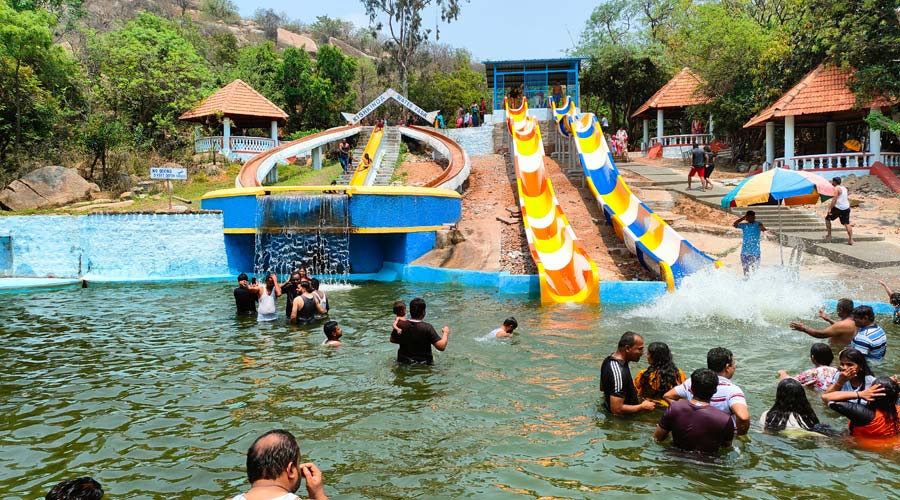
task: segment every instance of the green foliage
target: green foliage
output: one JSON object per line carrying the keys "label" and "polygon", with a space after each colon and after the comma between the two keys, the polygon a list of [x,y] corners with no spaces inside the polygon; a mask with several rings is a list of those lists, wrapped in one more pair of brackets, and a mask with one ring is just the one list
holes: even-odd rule
{"label": "green foliage", "polygon": [[318,43],[326,43],[331,36],[339,39],[345,40],[349,40],[354,29],[353,23],[345,20],[330,17],[326,15],[321,15],[316,17],[316,21],[309,26],[309,30],[316,35]]}
{"label": "green foliage", "polygon": [[91,114],[79,131],[78,139],[83,148],[92,156],[89,177],[93,178],[95,164],[100,160],[103,176],[106,177],[107,169],[107,155],[110,150],[115,148],[127,141],[128,137],[124,127],[113,115],[104,113]]}
{"label": "green foliage", "polygon": [[108,33],[90,44],[90,55],[100,72],[96,84],[96,93],[107,103],[132,127],[141,126],[147,138],[160,139],[165,135],[173,133],[177,116],[197,103],[204,85],[208,84],[211,78],[205,62],[190,43],[179,35],[174,24],[147,13],[142,13],[119,30]]}
{"label": "green foliage", "polygon": [[233,1],[229,0],[201,0],[200,9],[205,18],[212,20],[219,20],[225,22],[232,22],[238,18],[238,14],[237,7]]}
{"label": "green foliage", "polygon": [[409,98],[427,110],[442,110],[447,124],[454,122],[455,113],[458,108],[468,109],[472,102],[479,102],[482,97],[488,97],[489,93],[482,72],[472,71],[467,55],[456,62],[456,68],[449,72],[428,72],[421,75],[412,82],[409,91]]}
{"label": "green foliage", "polygon": [[276,42],[278,37],[277,31],[286,15],[276,13],[273,9],[270,8],[266,9],[257,9],[254,14],[253,19],[262,29],[267,39]]}
{"label": "green foliage", "polygon": [[275,45],[268,41],[261,44],[245,46],[238,51],[236,64],[227,70],[220,84],[224,85],[237,78],[241,79],[277,105],[284,105],[283,92],[277,82],[281,70],[282,56],[276,50]]}

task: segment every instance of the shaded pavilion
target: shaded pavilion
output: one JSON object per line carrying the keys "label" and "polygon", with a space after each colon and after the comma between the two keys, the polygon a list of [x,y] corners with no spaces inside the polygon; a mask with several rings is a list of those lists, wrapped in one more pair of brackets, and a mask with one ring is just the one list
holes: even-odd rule
{"label": "shaded pavilion", "polygon": [[[195,153],[218,152],[233,160],[238,159],[245,161],[257,154],[278,146],[278,127],[286,122],[288,114],[259,93],[249,85],[238,78],[203,100],[197,107],[181,115],[179,119],[215,127],[222,126],[222,136],[199,137],[199,126],[195,139]],[[232,126],[242,129],[270,129],[270,137],[236,136],[231,135]]]}
{"label": "shaded pavilion", "polygon": [[[864,119],[874,109],[887,114],[897,102],[884,97],[871,97],[859,102],[848,84],[855,70],[826,63],[822,63],[806,75],[774,103],[749,120],[743,128],[765,127],[765,159],[764,169],[775,167],[787,167],[793,169],[818,170],[829,177],[848,174],[865,175],[873,164],[880,161],[890,167],[900,167],[900,154],[882,152],[882,139],[880,130],[868,128],[868,137],[852,137],[853,129],[866,128]],[[812,129],[806,131],[808,136],[821,136],[824,128],[824,150],[815,154],[797,155],[797,132],[799,128]],[[784,151],[782,156],[776,157],[776,137],[775,130],[779,125],[784,131]],[[843,143],[853,145],[853,140],[861,145],[858,151],[839,152]]]}
{"label": "shaded pavilion", "polygon": [[[708,122],[708,132],[701,134],[665,134],[665,120],[682,120],[685,116],[685,111],[688,107],[707,103],[711,99],[702,91],[705,81],[686,66],[672,78],[632,114],[632,118],[641,118],[643,122],[643,148],[650,148],[659,144],[663,149],[663,156],[680,158],[683,148],[695,142],[702,145],[712,142],[713,124],[711,115]],[[650,137],[650,123],[652,119],[656,119],[656,137]],[[671,152],[665,149],[671,147]]]}

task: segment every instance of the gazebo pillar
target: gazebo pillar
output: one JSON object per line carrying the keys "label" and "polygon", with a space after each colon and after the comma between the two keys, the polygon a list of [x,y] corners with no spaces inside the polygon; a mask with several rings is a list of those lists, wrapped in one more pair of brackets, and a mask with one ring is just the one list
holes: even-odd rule
{"label": "gazebo pillar", "polygon": [[272,122],[271,120],[271,138],[274,142],[276,147],[278,144],[278,122],[277,120],[273,120]]}
{"label": "gazebo pillar", "polygon": [[220,153],[230,158],[231,152],[230,144],[231,128],[231,123],[230,118],[226,117],[223,120],[223,144]]}
{"label": "gazebo pillar", "polygon": [[765,129],[765,135],[766,161],[769,167],[772,168],[774,164],[775,156],[775,123],[771,121],[767,121]]}
{"label": "gazebo pillar", "polygon": [[322,149],[320,145],[319,147],[312,149],[312,166],[313,170],[322,170]]}
{"label": "gazebo pillar", "polygon": [[649,119],[644,118],[643,121],[643,149],[645,150],[649,148]]}
{"label": "gazebo pillar", "polygon": [[662,138],[664,135],[664,111],[661,107],[657,111],[657,138],[660,145],[662,145]]}
{"label": "gazebo pillar", "polygon": [[832,121],[828,121],[826,124],[826,154],[834,154],[836,149],[836,123]]}
{"label": "gazebo pillar", "polygon": [[784,149],[784,159],[787,166],[792,169],[794,168],[793,159],[795,155],[795,118],[792,114],[788,116],[785,116]]}
{"label": "gazebo pillar", "polygon": [[[870,126],[869,131],[869,151],[873,156],[870,165],[873,163],[882,161],[881,154],[881,131]],[[880,113],[881,111],[880,107],[872,107],[870,112],[876,112]]]}

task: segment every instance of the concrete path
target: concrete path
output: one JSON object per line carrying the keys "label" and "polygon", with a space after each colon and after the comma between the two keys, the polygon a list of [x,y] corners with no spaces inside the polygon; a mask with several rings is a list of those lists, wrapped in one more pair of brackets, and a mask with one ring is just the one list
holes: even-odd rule
{"label": "concrete path", "polygon": [[[900,246],[887,242],[880,236],[854,233],[854,246],[847,245],[846,231],[838,224],[834,225],[831,242],[826,242],[824,221],[821,215],[802,207],[757,206],[735,208],[727,211],[739,215],[751,209],[757,213],[757,217],[772,233],[785,235],[787,246],[795,246],[801,242],[808,252],[826,257],[836,262],[863,268],[876,268],[900,266]],[[680,169],[667,166],[642,164],[639,158],[632,157],[633,162],[617,165],[621,170],[630,171],[647,179],[651,185],[684,195],[706,205],[721,209],[721,200],[733,189],[713,180],[713,188],[704,192],[699,189],[699,183],[695,178],[692,191],[687,189],[687,168]]]}

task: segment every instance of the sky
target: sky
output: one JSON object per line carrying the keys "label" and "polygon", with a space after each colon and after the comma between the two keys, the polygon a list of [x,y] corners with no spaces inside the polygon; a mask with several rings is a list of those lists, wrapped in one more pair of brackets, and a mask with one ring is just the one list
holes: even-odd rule
{"label": "sky", "polygon": [[[449,24],[440,24],[440,42],[471,51],[474,61],[566,57],[566,52],[577,42],[586,20],[599,0],[565,0],[558,3],[541,0],[472,0],[462,3],[459,18]],[[257,8],[270,8],[278,12],[285,12],[289,18],[311,24],[319,14],[351,21],[357,26],[368,26],[368,21],[361,0],[326,0],[322,2],[279,0],[236,0],[241,16],[250,18]],[[423,24],[434,28],[436,19],[441,20],[432,7],[423,17]],[[551,12],[547,7],[558,7]]]}

